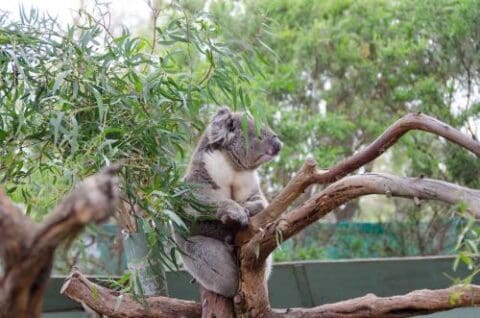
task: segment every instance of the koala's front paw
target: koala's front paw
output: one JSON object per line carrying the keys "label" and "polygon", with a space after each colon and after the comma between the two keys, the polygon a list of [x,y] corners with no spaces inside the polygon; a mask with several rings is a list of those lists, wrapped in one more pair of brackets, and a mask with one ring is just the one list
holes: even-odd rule
{"label": "koala's front paw", "polygon": [[222,223],[230,225],[241,225],[239,226],[244,227],[248,226],[248,215],[246,209],[245,209],[239,205],[230,205],[219,211],[219,217],[222,222]]}
{"label": "koala's front paw", "polygon": [[258,200],[254,201],[248,201],[243,204],[244,208],[248,211],[248,215],[250,216],[254,216],[255,215],[264,209],[267,205],[263,200]]}

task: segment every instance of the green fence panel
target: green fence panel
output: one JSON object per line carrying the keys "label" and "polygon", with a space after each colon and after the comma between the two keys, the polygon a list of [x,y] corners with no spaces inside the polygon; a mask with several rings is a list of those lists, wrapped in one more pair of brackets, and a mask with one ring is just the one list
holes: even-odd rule
{"label": "green fence panel", "polygon": [[[461,268],[456,272],[452,272],[453,256],[434,256],[427,257],[391,258],[369,259],[334,261],[314,261],[283,263],[275,264],[269,283],[270,298],[272,306],[277,308],[300,307],[310,307],[362,296],[368,293],[373,293],[379,296],[389,296],[408,293],[413,290],[426,288],[431,289],[445,288],[452,284],[448,277],[462,277],[467,275],[466,268]],[[170,297],[199,300],[198,285],[190,283],[191,276],[182,271],[177,272],[166,272]],[[82,310],[80,305],[67,299],[58,293],[65,277],[53,277],[48,289],[44,307],[44,312],[52,312]],[[453,317],[480,317],[480,309],[465,309],[449,312],[447,316],[438,314],[431,316],[436,318]]]}

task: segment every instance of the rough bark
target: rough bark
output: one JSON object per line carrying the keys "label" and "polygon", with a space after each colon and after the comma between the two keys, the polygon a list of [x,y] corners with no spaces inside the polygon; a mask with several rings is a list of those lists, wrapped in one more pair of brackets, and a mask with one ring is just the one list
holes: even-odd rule
{"label": "rough bark", "polygon": [[[26,242],[31,240],[32,230],[33,226],[31,220],[29,220],[19,208],[11,202],[2,189],[0,189],[0,237],[2,241],[0,245],[0,257],[2,258],[4,267],[4,272],[8,271],[21,260],[21,251],[25,249]],[[18,238],[24,238],[23,240],[19,240]]]}
{"label": "rough bark", "polygon": [[257,263],[242,259],[245,257],[249,257],[249,255],[239,254],[239,260],[242,267],[240,272],[241,272],[239,280],[239,290],[240,290],[234,298],[235,309],[238,317],[262,317],[267,313],[271,311],[269,300],[268,288],[266,279],[265,278],[265,262],[261,262]]}
{"label": "rough bark", "polygon": [[0,246],[1,256],[5,266],[3,275],[0,279],[0,317],[34,318],[40,316],[43,297],[50,275],[55,249],[64,241],[73,238],[88,222],[98,222],[106,219],[113,213],[117,200],[115,181],[113,174],[115,169],[111,168],[95,176],[88,178],[75,189],[57,208],[54,213],[41,224],[37,226],[2,193],[0,193]]}
{"label": "rough bark", "polygon": [[202,308],[201,313],[201,318],[213,318],[217,317],[233,318],[235,317],[233,303],[232,299],[227,298],[213,292],[209,291],[202,287],[200,287],[200,291],[201,305]]}

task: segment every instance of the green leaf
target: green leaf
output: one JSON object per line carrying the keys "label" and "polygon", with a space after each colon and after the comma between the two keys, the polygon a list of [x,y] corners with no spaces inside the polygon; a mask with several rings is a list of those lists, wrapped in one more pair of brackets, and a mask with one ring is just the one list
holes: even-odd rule
{"label": "green leaf", "polygon": [[174,212],[170,210],[166,209],[162,211],[170,218],[168,219],[170,219],[177,225],[185,229],[189,229],[187,227],[181,218]]}
{"label": "green leaf", "polygon": [[63,82],[66,76],[70,74],[71,72],[71,70],[67,70],[57,74],[52,90],[52,94],[55,94]]}
{"label": "green leaf", "polygon": [[106,111],[106,107],[104,106],[103,99],[100,93],[94,86],[90,86],[90,88],[94,95],[98,111],[100,127],[103,127],[102,124],[104,122],[104,118]]}

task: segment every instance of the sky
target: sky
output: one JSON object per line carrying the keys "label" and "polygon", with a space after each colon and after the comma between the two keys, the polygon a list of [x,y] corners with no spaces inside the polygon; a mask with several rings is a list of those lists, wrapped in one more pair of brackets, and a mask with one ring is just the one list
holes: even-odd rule
{"label": "sky", "polygon": [[[8,11],[14,16],[18,16],[19,8],[22,4],[27,9],[34,7],[42,11],[46,11],[50,13],[50,15],[57,17],[60,23],[65,24],[70,23],[76,14],[76,10],[80,7],[81,0],[0,0],[0,10]],[[113,22],[119,22],[130,27],[140,25],[149,19],[149,9],[145,0],[110,0],[108,1],[97,1],[100,2],[106,2],[110,3]],[[95,0],[84,0],[83,2],[89,5],[93,4]],[[135,6],[131,4],[135,2]]]}

